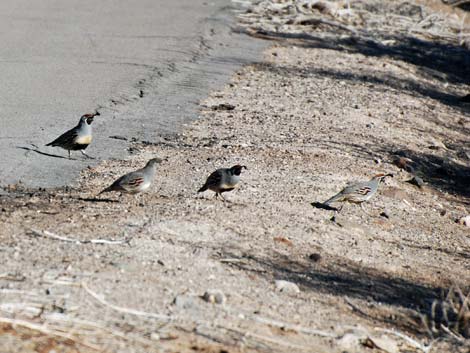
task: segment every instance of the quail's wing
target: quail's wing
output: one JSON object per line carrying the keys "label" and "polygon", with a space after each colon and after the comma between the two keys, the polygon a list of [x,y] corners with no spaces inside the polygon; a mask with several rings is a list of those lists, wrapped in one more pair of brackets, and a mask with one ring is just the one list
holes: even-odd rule
{"label": "quail's wing", "polygon": [[351,194],[368,195],[371,191],[372,190],[371,186],[366,183],[357,183],[348,186],[341,192],[344,194]]}
{"label": "quail's wing", "polygon": [[47,144],[46,146],[64,146],[73,145],[78,135],[78,130],[76,127],[67,131],[61,135],[53,141]]}
{"label": "quail's wing", "polygon": [[206,181],[205,186],[216,186],[220,184],[222,182],[223,178],[223,174],[224,170],[223,169],[219,169],[210,174]]}
{"label": "quail's wing", "polygon": [[145,182],[145,178],[143,173],[141,171],[137,171],[125,175],[116,181],[117,183],[119,180],[119,184],[124,190],[128,191],[131,191],[138,190],[141,185]]}

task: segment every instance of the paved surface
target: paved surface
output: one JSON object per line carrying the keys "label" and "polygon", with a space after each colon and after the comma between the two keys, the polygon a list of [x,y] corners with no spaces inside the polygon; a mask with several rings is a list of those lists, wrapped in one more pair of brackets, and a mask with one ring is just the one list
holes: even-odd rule
{"label": "paved surface", "polygon": [[264,44],[231,32],[230,27],[233,16],[231,1],[183,0],[172,1],[154,0],[95,1],[91,0],[48,0],[37,2],[26,0],[5,0],[0,3],[0,74],[2,81],[0,88],[0,149],[2,156],[0,163],[0,186],[20,182],[33,187],[53,187],[72,183],[82,168],[97,162],[86,160],[76,151],[77,161],[47,156],[37,151],[66,157],[67,151],[43,146],[78,122],[80,115],[98,108],[102,114],[94,122],[95,140],[86,152],[98,159],[125,158],[128,154],[128,142],[108,137],[117,135],[132,139],[153,141],[163,134],[176,132],[181,123],[197,116],[195,103],[211,90],[221,86],[240,65],[257,59],[260,47]]}

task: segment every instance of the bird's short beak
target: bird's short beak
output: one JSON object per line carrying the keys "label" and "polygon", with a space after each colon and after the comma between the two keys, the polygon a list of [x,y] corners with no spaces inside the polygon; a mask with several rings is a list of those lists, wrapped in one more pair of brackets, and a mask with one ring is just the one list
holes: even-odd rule
{"label": "bird's short beak", "polygon": [[246,171],[247,170],[249,169],[245,166],[242,166],[242,169],[243,167]]}
{"label": "bird's short beak", "polygon": [[393,178],[395,176],[391,173],[387,174],[384,176],[387,177],[388,176]]}

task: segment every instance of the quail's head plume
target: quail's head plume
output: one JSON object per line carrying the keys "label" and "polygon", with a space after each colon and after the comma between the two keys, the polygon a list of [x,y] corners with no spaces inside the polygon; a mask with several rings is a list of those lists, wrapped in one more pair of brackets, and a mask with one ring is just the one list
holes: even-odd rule
{"label": "quail's head plume", "polygon": [[96,112],[94,113],[82,115],[81,120],[80,118],[80,123],[85,123],[89,125],[91,125],[93,121],[95,116],[99,116],[101,114],[98,112]]}

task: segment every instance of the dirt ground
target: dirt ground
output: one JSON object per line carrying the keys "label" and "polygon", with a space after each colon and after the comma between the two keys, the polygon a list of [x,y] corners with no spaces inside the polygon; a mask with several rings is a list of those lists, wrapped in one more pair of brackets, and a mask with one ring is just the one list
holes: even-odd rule
{"label": "dirt ground", "polygon": [[[470,214],[470,106],[459,99],[470,92],[470,53],[457,44],[410,35],[392,38],[385,44],[358,38],[330,26],[320,26],[308,32],[286,26],[276,34],[260,31],[254,34],[273,41],[261,62],[243,68],[222,91],[212,93],[201,105],[200,117],[177,136],[160,136],[155,143],[135,144],[132,160],[108,161],[83,171],[77,187],[53,190],[26,190],[19,188],[0,198],[0,352],[288,352],[468,352],[470,348],[470,307],[460,299],[470,292],[470,228],[455,221]],[[370,216],[355,205],[346,205],[340,213],[313,207],[312,203],[324,201],[351,181],[366,180],[379,172],[394,173],[365,207]],[[95,195],[120,175],[140,167],[153,156],[164,158],[151,191],[142,196]],[[196,194],[210,171],[236,164],[247,165],[239,189],[226,194],[227,202],[214,199],[211,192]],[[418,175],[426,183],[420,188],[407,181]]]}

